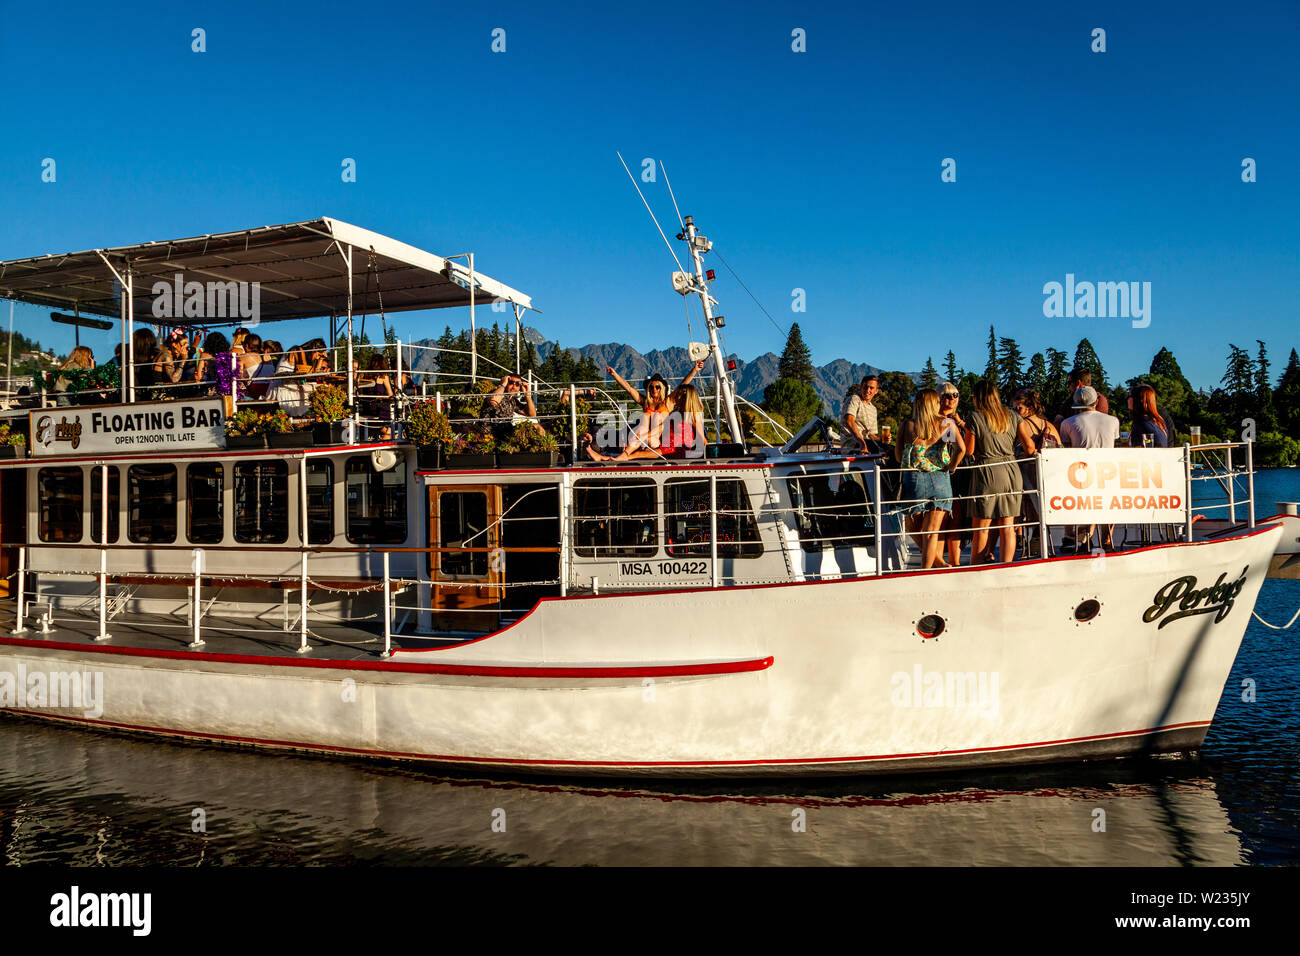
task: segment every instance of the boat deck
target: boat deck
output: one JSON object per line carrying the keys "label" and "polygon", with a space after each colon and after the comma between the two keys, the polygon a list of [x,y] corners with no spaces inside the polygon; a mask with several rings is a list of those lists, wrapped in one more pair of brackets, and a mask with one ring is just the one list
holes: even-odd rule
{"label": "boat deck", "polygon": [[[209,614],[204,616],[202,634],[205,643],[197,649],[189,646],[192,633],[186,620],[168,615],[123,613],[108,622],[109,641],[95,641],[99,631],[98,617],[82,615],[59,608],[47,633],[42,632],[37,614],[28,614],[25,639],[91,646],[127,647],[148,650],[257,657],[281,657],[349,661],[380,661],[385,643],[381,626],[311,623],[307,653],[299,653],[300,635],[296,628],[288,631],[244,618],[225,617]],[[394,649],[421,649],[460,642],[482,634],[451,634],[435,637],[392,634],[391,645]],[[0,637],[9,637],[14,626],[15,605],[12,600],[0,601]]]}

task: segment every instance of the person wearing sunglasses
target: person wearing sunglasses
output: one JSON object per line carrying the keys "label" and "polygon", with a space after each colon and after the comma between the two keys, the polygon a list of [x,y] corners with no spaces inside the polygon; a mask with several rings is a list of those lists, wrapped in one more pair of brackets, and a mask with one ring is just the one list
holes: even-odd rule
{"label": "person wearing sunglasses", "polygon": [[942,423],[942,436],[945,441],[956,445],[951,466],[952,472],[953,501],[951,511],[945,513],[940,527],[942,547],[934,567],[954,567],[960,564],[963,536],[970,533],[965,498],[969,493],[969,469],[959,467],[965,455],[965,436],[969,426],[959,411],[960,396],[957,386],[948,380],[939,385],[939,413]]}
{"label": "person wearing sunglasses", "polygon": [[[625,460],[640,451],[636,457],[661,457],[659,450],[661,433],[668,415],[675,407],[666,381],[661,374],[655,373],[644,380],[644,392],[637,389],[620,376],[612,366],[606,366],[606,371],[641,407],[643,415],[627,446],[619,456],[604,455],[588,444],[587,451],[591,458],[598,461]],[[678,387],[678,392],[689,384],[704,368],[705,361],[697,361]]]}
{"label": "person wearing sunglasses", "polygon": [[546,434],[538,419],[537,409],[526,379],[516,374],[506,374],[494,391],[488,395],[484,408],[484,417],[500,420],[494,425],[494,432],[499,439],[503,438],[518,424],[525,421],[529,422],[542,434]]}

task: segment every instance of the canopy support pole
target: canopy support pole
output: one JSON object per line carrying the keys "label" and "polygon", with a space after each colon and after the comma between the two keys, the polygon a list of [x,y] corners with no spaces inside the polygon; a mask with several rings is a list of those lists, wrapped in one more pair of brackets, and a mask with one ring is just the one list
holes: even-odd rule
{"label": "canopy support pole", "polygon": [[477,347],[475,313],[475,297],[474,255],[471,251],[468,255],[470,303],[471,339],[471,375],[470,390],[472,393],[477,382]]}
{"label": "canopy support pole", "polygon": [[[100,250],[96,250],[96,254],[102,259],[117,281],[123,297],[119,299],[119,306],[122,325],[122,356],[126,357],[128,340],[127,333],[128,311],[134,308],[131,304],[130,275],[129,267],[125,278],[114,266],[111,260]],[[128,376],[123,373],[120,377],[120,386],[121,400],[123,404],[128,403]]]}
{"label": "canopy support pole", "polygon": [[515,343],[516,375],[521,374],[521,344],[520,340],[521,328],[521,309],[518,304],[511,302],[514,313],[516,322]]}
{"label": "canopy support pole", "polygon": [[127,317],[124,332],[124,345],[119,370],[127,392],[127,402],[135,403],[135,384],[134,341],[134,311],[133,274],[128,261],[126,272]]}
{"label": "canopy support pole", "polygon": [[[347,268],[347,381],[348,404],[350,408],[355,407],[355,384],[353,364],[353,247],[349,245],[345,247],[344,256]],[[353,429],[349,428],[346,443],[351,444],[355,433]]]}

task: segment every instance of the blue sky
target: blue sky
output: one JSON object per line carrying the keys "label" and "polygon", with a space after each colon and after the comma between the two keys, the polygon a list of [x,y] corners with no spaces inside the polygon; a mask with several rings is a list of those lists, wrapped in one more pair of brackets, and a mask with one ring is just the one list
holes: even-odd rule
{"label": "blue sky", "polygon": [[[964,367],[982,368],[989,323],[1030,353],[1051,345],[1070,350],[1088,335],[1114,379],[1142,372],[1157,349],[1167,344],[1197,386],[1218,382],[1230,342],[1251,348],[1265,338],[1278,366],[1300,341],[1300,135],[1298,131],[1300,7],[1294,4],[927,4],[913,8],[799,4],[599,5],[353,3],[71,4],[8,4],[0,44],[9,115],[0,136],[0,260],[333,215],[445,255],[473,249],[481,270],[531,294],[544,313],[531,322],[567,346],[617,340],[645,350],[688,342],[685,313],[668,280],[674,266],[614,154],[663,161],[679,200],[783,329],[797,319],[819,365],[837,357],[911,371],[953,349]],[[1042,285],[1070,273],[1080,280],[1151,282],[1151,326],[1136,330],[1126,318],[1044,318]],[[728,348],[748,358],[781,347],[784,338],[713,256]],[[46,310],[17,306],[16,327],[66,351],[73,332],[50,324]],[[465,316],[447,311],[397,317],[402,338],[430,336]],[[644,186],[667,231],[674,216],[662,178]],[[357,182],[341,182],[342,158],[357,159]],[[941,160],[955,158],[957,182],[941,183]],[[206,30],[207,53],[191,52],[192,28]],[[43,158],[57,160],[57,182],[41,182]],[[1243,158],[1256,160],[1258,182],[1241,182]],[[1106,53],[1090,51],[1095,27],[1106,29]],[[806,30],[807,53],[791,51],[793,29]],[[806,290],[807,312],[791,312],[793,289]],[[493,29],[505,29],[506,52],[491,52]],[[86,337],[111,349],[110,332]]]}

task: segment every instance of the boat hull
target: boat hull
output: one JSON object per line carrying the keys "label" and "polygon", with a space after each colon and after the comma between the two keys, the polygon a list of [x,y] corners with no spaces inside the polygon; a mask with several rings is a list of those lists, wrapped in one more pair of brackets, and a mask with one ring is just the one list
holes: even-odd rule
{"label": "boat hull", "polygon": [[[124,649],[9,639],[0,646],[0,677],[37,671],[102,673],[102,711],[3,700],[8,709],[29,716],[208,741],[555,774],[644,776],[819,775],[949,770],[1196,749],[1210,726],[1280,532],[1276,526],[1216,541],[1160,546],[1114,555],[841,581],[545,599],[525,619],[485,639],[431,651],[400,651],[388,662],[368,664],[173,652],[123,653]],[[934,630],[926,615],[943,618],[943,633],[927,638],[917,630]],[[1092,600],[1099,611],[1086,622],[1075,617]]]}

